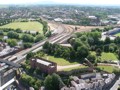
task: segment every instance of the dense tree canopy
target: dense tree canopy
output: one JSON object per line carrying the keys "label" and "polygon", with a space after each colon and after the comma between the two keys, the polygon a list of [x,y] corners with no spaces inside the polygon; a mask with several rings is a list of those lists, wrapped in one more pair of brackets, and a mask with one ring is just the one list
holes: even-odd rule
{"label": "dense tree canopy", "polygon": [[64,86],[64,84],[61,79],[60,76],[54,73],[55,74],[49,75],[45,78],[44,84],[46,89],[49,90],[60,90],[60,88]]}
{"label": "dense tree canopy", "polygon": [[25,42],[34,42],[34,37],[31,35],[25,34],[23,35],[22,36],[22,40]]}
{"label": "dense tree canopy", "polygon": [[14,39],[8,39],[7,42],[10,47],[13,47],[17,45],[17,41]]}
{"label": "dense tree canopy", "polygon": [[9,38],[18,39],[19,38],[19,34],[13,31],[9,31],[7,35]]}

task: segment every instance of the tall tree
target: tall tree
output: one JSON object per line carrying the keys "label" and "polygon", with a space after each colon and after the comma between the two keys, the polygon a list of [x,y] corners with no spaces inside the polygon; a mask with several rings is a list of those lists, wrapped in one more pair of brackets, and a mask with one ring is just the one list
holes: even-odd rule
{"label": "tall tree", "polygon": [[64,84],[61,79],[60,76],[54,73],[55,74],[49,75],[47,76],[44,81],[45,88],[48,90],[60,90],[60,88],[64,86]]}

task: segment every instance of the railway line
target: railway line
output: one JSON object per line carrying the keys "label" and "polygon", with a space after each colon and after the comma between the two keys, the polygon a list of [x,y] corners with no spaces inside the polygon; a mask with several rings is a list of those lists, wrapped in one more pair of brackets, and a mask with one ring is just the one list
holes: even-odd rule
{"label": "railway line", "polygon": [[47,41],[49,41],[51,43],[57,43],[65,41],[67,38],[71,38],[69,37],[74,33],[74,29],[69,26],[67,26],[63,24],[59,24],[58,28],[56,29],[59,30],[60,30],[59,33],[49,38],[35,44],[30,48],[23,50],[13,55],[17,57],[17,59],[12,62],[16,63],[20,63],[25,60],[27,53],[32,52],[36,52],[40,50],[41,49],[42,49],[43,44]]}

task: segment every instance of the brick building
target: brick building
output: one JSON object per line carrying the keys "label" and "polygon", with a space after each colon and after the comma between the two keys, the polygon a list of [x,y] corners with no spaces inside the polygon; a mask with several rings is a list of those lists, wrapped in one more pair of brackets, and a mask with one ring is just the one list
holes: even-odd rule
{"label": "brick building", "polygon": [[30,63],[30,64],[32,68],[37,68],[41,70],[42,72],[50,74],[56,72],[57,70],[57,64],[53,62],[40,58],[31,58]]}

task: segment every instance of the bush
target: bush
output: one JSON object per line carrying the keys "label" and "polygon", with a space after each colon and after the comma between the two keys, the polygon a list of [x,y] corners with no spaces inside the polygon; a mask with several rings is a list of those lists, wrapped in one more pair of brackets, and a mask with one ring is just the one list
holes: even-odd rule
{"label": "bush", "polygon": [[25,74],[22,74],[20,79],[23,85],[28,87],[32,87],[36,89],[34,90],[39,90],[40,86],[41,88],[42,82],[41,80],[40,82],[40,80]]}
{"label": "bush", "polygon": [[13,47],[17,45],[17,41],[14,39],[8,39],[7,42],[10,47]]}
{"label": "bush", "polygon": [[22,30],[18,28],[19,29],[14,30],[18,33],[22,33]]}
{"label": "bush", "polygon": [[19,39],[19,34],[13,31],[9,31],[7,35],[9,38],[15,39]]}
{"label": "bush", "polygon": [[25,34],[23,35],[22,36],[22,40],[25,42],[34,42],[34,37],[31,35]]}
{"label": "bush", "polygon": [[24,49],[29,48],[33,47],[32,46],[32,44],[30,43],[23,43],[23,45]]}

